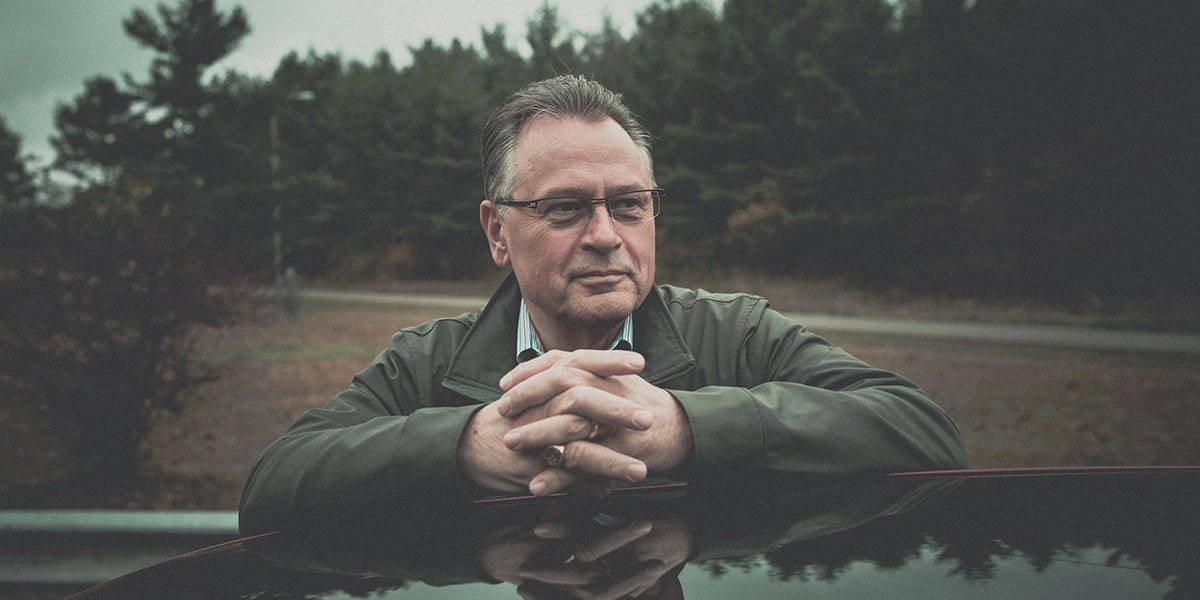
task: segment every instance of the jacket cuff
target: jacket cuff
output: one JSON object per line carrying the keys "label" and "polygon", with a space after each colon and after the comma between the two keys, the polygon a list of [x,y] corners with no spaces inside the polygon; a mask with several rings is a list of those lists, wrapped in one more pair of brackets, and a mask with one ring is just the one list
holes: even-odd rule
{"label": "jacket cuff", "polygon": [[692,430],[694,450],[694,474],[699,475],[710,475],[734,471],[761,470],[765,464],[765,446],[764,427],[756,404],[748,391],[742,388],[713,386],[694,391],[668,390],[684,409]]}
{"label": "jacket cuff", "polygon": [[460,407],[441,407],[425,408],[413,412],[407,419],[406,428],[408,433],[402,436],[394,460],[397,489],[428,493],[449,500],[470,502],[470,495],[461,484],[456,459],[459,440],[472,415],[483,405]]}

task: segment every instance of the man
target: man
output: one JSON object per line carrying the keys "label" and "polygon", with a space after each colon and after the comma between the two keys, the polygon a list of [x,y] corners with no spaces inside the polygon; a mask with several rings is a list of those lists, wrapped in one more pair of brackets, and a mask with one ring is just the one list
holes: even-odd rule
{"label": "man", "polygon": [[481,312],[431,322],[397,332],[388,348],[324,409],[310,410],[262,454],[251,471],[242,500],[241,525],[245,533],[284,527],[297,519],[319,518],[360,507],[422,506],[516,492],[545,495],[585,484],[634,483],[653,477],[712,480],[731,473],[800,472],[830,474],[962,467],[966,456],[955,425],[915,385],[900,376],[868,366],[768,308],[764,299],[744,294],[715,294],[654,284],[655,222],[664,195],[654,182],[649,137],[617,94],[581,77],[565,76],[531,84],[507,98],[485,125],[482,153],[486,196],[479,215],[495,263],[513,270]]}

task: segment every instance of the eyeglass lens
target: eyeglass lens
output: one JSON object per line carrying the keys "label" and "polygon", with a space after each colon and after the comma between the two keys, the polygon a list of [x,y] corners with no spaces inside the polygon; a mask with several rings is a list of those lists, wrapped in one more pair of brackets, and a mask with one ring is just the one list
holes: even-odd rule
{"label": "eyeglass lens", "polygon": [[590,220],[593,205],[604,203],[611,217],[616,221],[624,223],[636,223],[651,219],[659,213],[661,199],[659,192],[652,190],[642,190],[621,194],[598,200],[586,198],[553,198],[539,201],[535,209],[539,216],[559,225],[573,225]]}

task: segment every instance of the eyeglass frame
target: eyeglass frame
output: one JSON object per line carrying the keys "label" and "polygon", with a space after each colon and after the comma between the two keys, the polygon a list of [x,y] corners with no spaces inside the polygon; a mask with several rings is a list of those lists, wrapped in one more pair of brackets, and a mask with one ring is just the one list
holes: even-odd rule
{"label": "eyeglass frame", "polygon": [[[661,202],[666,193],[664,189],[657,187],[624,191],[603,197],[595,198],[581,196],[563,195],[546,197],[533,200],[492,200],[496,205],[537,209],[537,204],[546,201],[570,199],[588,203],[588,208],[585,218],[577,222],[558,224],[563,227],[573,227],[586,224],[591,221],[595,205],[603,203],[609,216],[614,222],[630,225],[651,221],[661,213]],[[651,192],[652,211],[649,217],[635,221],[626,221],[620,220],[613,214],[611,200],[634,193]],[[538,218],[547,219],[545,214],[540,214]]]}

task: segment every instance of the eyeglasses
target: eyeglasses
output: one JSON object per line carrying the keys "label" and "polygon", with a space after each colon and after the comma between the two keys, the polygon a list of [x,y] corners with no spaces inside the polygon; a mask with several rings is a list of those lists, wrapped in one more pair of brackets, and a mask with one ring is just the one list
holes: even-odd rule
{"label": "eyeglasses", "polygon": [[533,209],[538,217],[546,220],[552,225],[560,227],[574,227],[585,224],[591,220],[594,204],[604,204],[610,217],[616,222],[626,224],[633,224],[650,220],[659,215],[665,190],[658,188],[622,192],[607,197],[597,198],[575,197],[571,196],[551,197],[528,201],[510,200],[498,200],[493,202],[505,206],[513,206]]}

